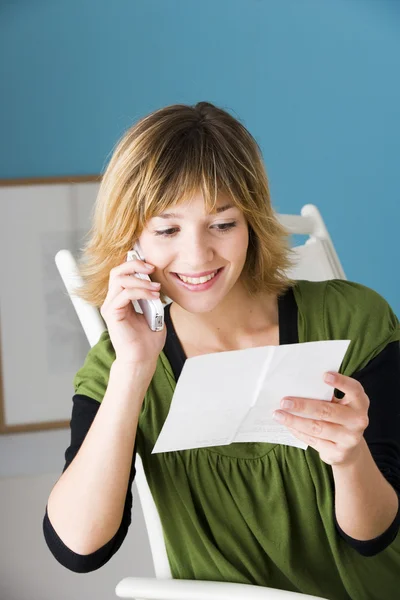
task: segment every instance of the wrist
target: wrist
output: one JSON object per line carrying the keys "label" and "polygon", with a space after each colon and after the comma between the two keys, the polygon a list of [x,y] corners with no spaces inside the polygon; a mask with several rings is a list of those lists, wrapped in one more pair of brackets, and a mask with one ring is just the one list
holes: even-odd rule
{"label": "wrist", "polygon": [[154,373],[155,368],[152,370],[149,365],[139,365],[135,363],[128,363],[115,360],[111,366],[107,387],[107,391],[102,404],[107,404],[110,397],[113,406],[124,406],[124,405],[136,407],[135,410],[142,405],[144,398]]}
{"label": "wrist", "polygon": [[352,451],[350,456],[345,461],[341,463],[337,463],[332,465],[332,469],[337,472],[358,470],[357,469],[365,467],[366,463],[368,463],[372,457],[371,456],[368,446],[366,442],[364,437],[357,446]]}
{"label": "wrist", "polygon": [[152,362],[144,363],[146,362],[127,362],[120,359],[115,359],[111,366],[110,377],[117,378],[118,380],[131,381],[137,382],[143,378],[147,379],[152,377],[156,368],[156,364]]}

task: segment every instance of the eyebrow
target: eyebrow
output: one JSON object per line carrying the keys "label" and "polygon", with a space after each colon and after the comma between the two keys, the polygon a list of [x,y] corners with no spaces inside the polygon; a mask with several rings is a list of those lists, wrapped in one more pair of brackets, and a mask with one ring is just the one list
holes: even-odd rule
{"label": "eyebrow", "polygon": [[[155,215],[155,218],[163,218],[161,219],[175,218],[179,219],[183,218],[183,215],[176,213],[161,213],[163,214]],[[235,208],[233,204],[227,204],[223,206],[221,206],[216,208],[216,213],[220,213],[225,211],[231,208]]]}

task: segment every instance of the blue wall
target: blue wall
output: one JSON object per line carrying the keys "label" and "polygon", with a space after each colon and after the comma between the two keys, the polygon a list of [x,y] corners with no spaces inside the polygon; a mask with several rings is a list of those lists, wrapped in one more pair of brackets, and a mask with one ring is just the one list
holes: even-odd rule
{"label": "blue wall", "polygon": [[323,214],[349,279],[356,280],[381,292],[400,316],[399,249],[400,197],[400,2],[394,0],[16,0],[0,4],[0,178],[39,177],[97,173],[103,170],[115,142],[129,125],[150,111],[172,103],[193,103],[204,99],[228,109],[240,118],[260,143],[270,179],[274,206],[281,212],[298,212],[304,203],[315,203]]}

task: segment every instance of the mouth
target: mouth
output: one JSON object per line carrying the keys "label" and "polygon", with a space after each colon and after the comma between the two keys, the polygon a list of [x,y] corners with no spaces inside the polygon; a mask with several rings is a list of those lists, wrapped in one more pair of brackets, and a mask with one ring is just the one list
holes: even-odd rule
{"label": "mouth", "polygon": [[178,284],[191,291],[204,291],[210,289],[216,282],[220,277],[224,267],[222,267],[214,271],[210,271],[205,274],[201,274],[201,276],[193,277],[189,277],[176,273],[172,273]]}

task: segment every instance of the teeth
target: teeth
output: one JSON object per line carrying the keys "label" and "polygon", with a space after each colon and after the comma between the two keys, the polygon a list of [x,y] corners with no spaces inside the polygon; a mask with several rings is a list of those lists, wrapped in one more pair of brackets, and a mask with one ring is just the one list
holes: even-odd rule
{"label": "teeth", "polygon": [[198,278],[194,278],[182,276],[178,274],[177,274],[179,278],[183,281],[187,283],[196,284],[201,284],[206,282],[210,280],[216,275],[217,271],[214,272],[209,275]]}

